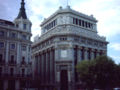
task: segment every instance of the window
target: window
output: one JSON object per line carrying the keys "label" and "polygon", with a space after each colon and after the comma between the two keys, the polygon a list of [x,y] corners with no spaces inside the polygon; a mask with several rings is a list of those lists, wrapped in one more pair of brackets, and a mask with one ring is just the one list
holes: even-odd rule
{"label": "window", "polygon": [[27,36],[26,35],[22,35],[22,39],[25,40],[27,39]]}
{"label": "window", "polygon": [[22,61],[24,62],[25,61],[25,57],[22,57]]}
{"label": "window", "polygon": [[87,55],[89,61],[91,59],[90,48],[87,52]]}
{"label": "window", "polygon": [[84,60],[84,49],[81,49],[81,59]]}
{"label": "window", "polygon": [[16,25],[17,29],[19,26],[17,23]]}
{"label": "window", "polygon": [[14,59],[14,55],[11,55],[11,60],[13,63]]}
{"label": "window", "polygon": [[26,24],[24,24],[23,28],[26,29]]}
{"label": "window", "polygon": [[11,33],[11,37],[13,38],[16,38],[16,33]]}
{"label": "window", "polygon": [[2,73],[2,67],[0,67],[0,77]]}
{"label": "window", "polygon": [[22,69],[22,77],[24,77],[25,71],[25,69]]}
{"label": "window", "polygon": [[10,47],[11,49],[15,49],[15,44],[11,44]]}
{"label": "window", "polygon": [[76,17],[76,25],[78,25],[78,19]]}
{"label": "window", "polygon": [[79,20],[79,26],[81,26],[81,20]]}
{"label": "window", "polygon": [[82,25],[84,28],[84,21],[82,19]]}
{"label": "window", "polygon": [[22,46],[22,50],[25,51],[26,51],[26,46]]}
{"label": "window", "polygon": [[73,18],[73,24],[75,24],[75,18]]}
{"label": "window", "polygon": [[4,36],[5,32],[4,34],[4,31],[0,31],[0,36]]}
{"label": "window", "polygon": [[0,48],[4,48],[4,42],[0,42]]}
{"label": "window", "polygon": [[0,63],[2,61],[3,57],[2,53],[1,55],[0,53]]}
{"label": "window", "polygon": [[13,76],[14,69],[12,68],[10,68],[10,75]]}
{"label": "window", "polygon": [[86,29],[88,24],[86,21],[85,24]]}
{"label": "window", "polygon": [[61,37],[60,40],[63,41],[67,40],[67,37]]}

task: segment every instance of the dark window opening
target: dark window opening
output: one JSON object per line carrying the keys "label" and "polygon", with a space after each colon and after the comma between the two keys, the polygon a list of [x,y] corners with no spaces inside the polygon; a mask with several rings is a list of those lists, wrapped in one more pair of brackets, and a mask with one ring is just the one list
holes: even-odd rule
{"label": "dark window opening", "polygon": [[25,69],[22,69],[22,77],[24,77],[25,73]]}
{"label": "dark window opening", "polygon": [[26,24],[24,24],[23,28],[26,29]]}
{"label": "dark window opening", "polygon": [[82,21],[82,25],[84,28],[84,21]]}
{"label": "dark window opening", "polygon": [[82,49],[81,52],[81,60],[84,60],[84,49]]}
{"label": "dark window opening", "polygon": [[67,40],[67,37],[61,37],[60,40],[63,41]]}
{"label": "dark window opening", "polygon": [[10,74],[12,77],[14,73],[14,69],[12,68],[10,68]]}
{"label": "dark window opening", "polygon": [[16,25],[17,29],[19,26],[17,23]]}
{"label": "dark window opening", "polygon": [[2,61],[3,57],[2,53],[1,55],[0,53],[0,63]]}
{"label": "dark window opening", "polygon": [[87,51],[88,55],[88,60],[90,60],[91,59],[90,50]]}
{"label": "dark window opening", "polygon": [[78,19],[76,17],[76,25],[78,25]]}
{"label": "dark window opening", "polygon": [[22,62],[20,63],[25,64],[25,57],[22,57]]}
{"label": "dark window opening", "polygon": [[11,37],[13,38],[16,38],[16,33],[11,33]]}
{"label": "dark window opening", "polygon": [[0,31],[0,36],[4,36],[5,32],[4,31]]}
{"label": "dark window opening", "polygon": [[85,26],[87,29],[87,22],[85,22]]}
{"label": "dark window opening", "polygon": [[2,67],[0,67],[0,77],[2,74]]}
{"label": "dark window opening", "polygon": [[4,42],[0,42],[0,48],[4,48]]}
{"label": "dark window opening", "polygon": [[11,55],[11,62],[14,62],[14,55]]}
{"label": "dark window opening", "polygon": [[97,54],[96,50],[94,53],[94,58],[96,58]]}
{"label": "dark window opening", "polygon": [[11,49],[15,49],[15,44],[11,44]]}
{"label": "dark window opening", "polygon": [[79,24],[81,27],[81,20],[79,20]]}

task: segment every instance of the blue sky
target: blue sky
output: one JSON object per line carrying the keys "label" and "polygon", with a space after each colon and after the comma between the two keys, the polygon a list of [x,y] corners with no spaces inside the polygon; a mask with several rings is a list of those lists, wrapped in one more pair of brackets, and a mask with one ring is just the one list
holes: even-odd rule
{"label": "blue sky", "polygon": [[[120,63],[120,10],[120,0],[68,0],[68,2],[71,7],[71,8],[75,10],[83,13],[89,15],[94,15],[98,21],[97,25],[98,33],[99,35],[104,36],[105,36],[108,42],[109,42],[108,49],[108,56],[112,57],[115,61],[116,63]],[[32,31],[33,35],[32,39],[33,41],[33,37],[38,34],[40,35],[40,29],[41,31],[40,24],[44,19],[48,17],[57,10],[58,10],[59,6],[66,7],[67,3],[67,0],[25,0],[26,4],[26,9],[27,15],[31,21],[33,25],[32,26]],[[20,5],[21,0],[0,0],[0,19],[4,19],[13,21],[17,16],[19,11]]]}

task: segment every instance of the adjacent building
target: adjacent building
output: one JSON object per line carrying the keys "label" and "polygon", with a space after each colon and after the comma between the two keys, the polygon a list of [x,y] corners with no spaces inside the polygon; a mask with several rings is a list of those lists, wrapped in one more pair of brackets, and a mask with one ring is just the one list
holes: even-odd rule
{"label": "adjacent building", "polygon": [[31,25],[32,25],[29,19],[28,19],[26,14],[24,4],[25,6],[24,0],[21,0],[21,7],[19,13],[17,17],[14,21],[14,22],[9,21],[0,19],[0,90],[20,90],[20,89],[29,87],[29,82],[31,78],[31,68],[32,70],[31,63],[31,41],[30,39],[32,34],[31,33]]}
{"label": "adjacent building", "polygon": [[107,42],[105,37],[99,36],[97,32],[97,21],[93,15],[89,16],[81,13],[77,11],[71,9],[70,6],[68,6],[65,8],[60,7],[56,12],[49,17],[44,20],[41,24],[41,32],[42,32],[40,37],[37,37],[32,45],[32,58],[34,65],[34,79],[35,77],[37,81],[38,79],[39,90],[76,90],[75,86],[78,80],[76,71],[75,67],[77,63],[83,60],[90,60],[95,58],[98,56],[107,54],[107,46],[108,42]]}

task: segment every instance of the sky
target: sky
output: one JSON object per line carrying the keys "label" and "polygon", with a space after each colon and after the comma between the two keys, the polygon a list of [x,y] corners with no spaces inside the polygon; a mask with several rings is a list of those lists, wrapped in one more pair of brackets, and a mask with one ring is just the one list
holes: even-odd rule
{"label": "sky", "polygon": [[[120,0],[25,0],[25,2],[26,12],[29,19],[31,20],[32,24],[32,35],[33,33],[32,39],[33,41],[34,36],[39,35],[41,34],[41,30],[40,25],[43,20],[51,15],[57,10],[58,10],[61,5],[64,9],[67,5],[68,2],[68,6],[69,4],[71,8],[82,13],[89,15],[93,15],[98,21],[97,26],[98,34],[101,36],[105,36],[107,41],[109,42],[108,47],[108,56],[112,57],[118,65],[119,62],[120,64]],[[9,21],[14,21],[14,20],[17,16],[19,11],[20,5],[21,0],[0,0],[0,19],[11,20]]]}

